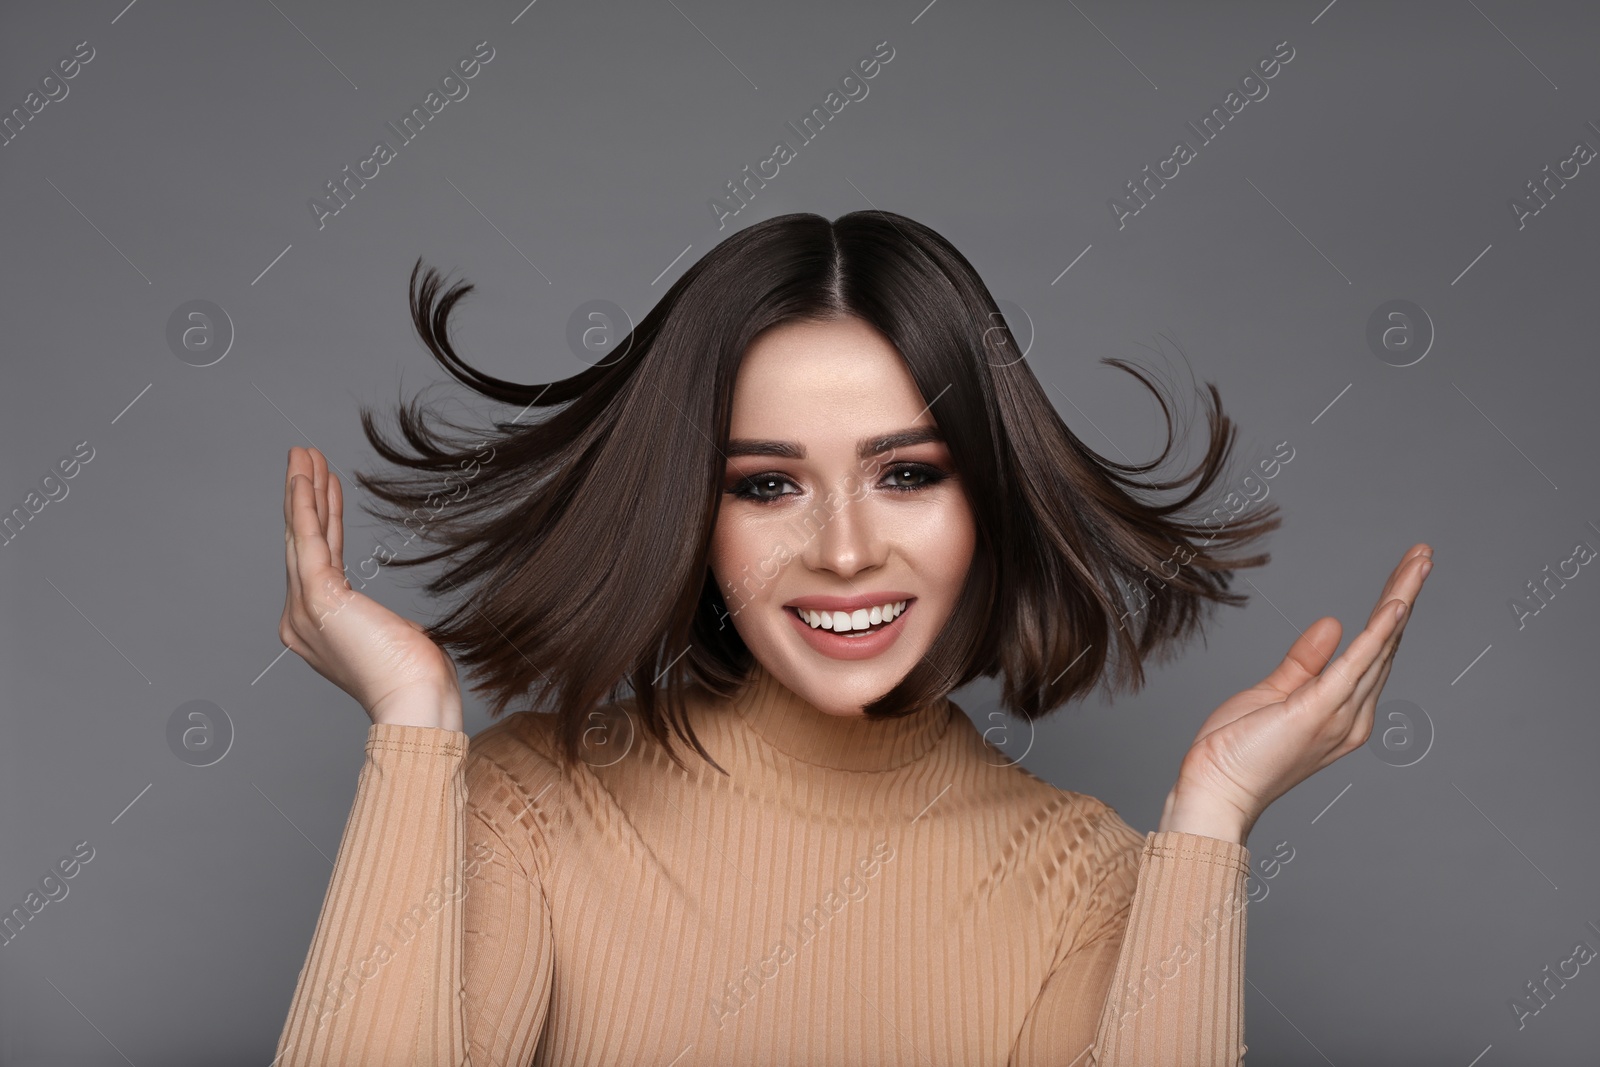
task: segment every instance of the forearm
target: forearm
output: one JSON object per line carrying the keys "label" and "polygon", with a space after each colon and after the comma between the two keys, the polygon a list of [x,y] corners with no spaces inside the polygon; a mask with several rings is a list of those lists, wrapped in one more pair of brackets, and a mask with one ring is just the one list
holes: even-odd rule
{"label": "forearm", "polygon": [[[389,1046],[405,1047],[418,1040],[417,1028],[437,1010],[456,1011],[451,985],[436,995],[432,987],[454,979],[462,919],[462,817],[466,800],[462,769],[468,742],[464,735],[416,726],[377,724],[369,729],[366,760],[317,924],[278,1045],[277,1067],[317,1067],[335,1061],[346,1064],[383,1062]],[[443,976],[430,973],[441,958],[451,965]],[[393,1020],[379,1031],[373,1023],[377,1019]]]}
{"label": "forearm", "polygon": [[1202,1067],[1234,1067],[1243,1055],[1243,1000],[1248,851],[1242,844],[1214,834],[1169,829],[1151,834],[1142,849],[1138,888],[1128,913],[1126,931],[1094,1044],[1100,1067],[1171,1067],[1174,1063]]}

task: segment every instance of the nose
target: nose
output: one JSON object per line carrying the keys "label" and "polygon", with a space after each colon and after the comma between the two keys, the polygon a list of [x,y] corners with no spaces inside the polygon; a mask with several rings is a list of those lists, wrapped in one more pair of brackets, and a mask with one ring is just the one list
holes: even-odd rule
{"label": "nose", "polygon": [[831,571],[846,579],[884,563],[887,552],[887,543],[880,523],[875,521],[874,508],[870,493],[857,476],[830,497],[836,503],[830,508],[825,503],[818,518],[822,524],[810,539],[803,554],[807,566],[815,570]]}

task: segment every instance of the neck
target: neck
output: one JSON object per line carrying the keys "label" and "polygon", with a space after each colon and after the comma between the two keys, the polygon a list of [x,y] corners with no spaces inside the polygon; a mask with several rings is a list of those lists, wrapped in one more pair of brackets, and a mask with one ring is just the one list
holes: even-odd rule
{"label": "neck", "polygon": [[842,770],[859,771],[888,770],[905,765],[924,755],[941,739],[951,720],[953,706],[945,697],[894,719],[869,719],[862,714],[836,715],[824,712],[783,684],[757,661],[745,686],[730,701],[740,720],[762,743],[787,757],[807,763]]}

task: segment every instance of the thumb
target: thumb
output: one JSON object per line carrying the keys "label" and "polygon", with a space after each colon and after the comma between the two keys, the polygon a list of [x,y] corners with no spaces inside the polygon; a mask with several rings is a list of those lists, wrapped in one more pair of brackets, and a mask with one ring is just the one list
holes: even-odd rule
{"label": "thumb", "polygon": [[1291,646],[1283,660],[1264,680],[1262,684],[1284,693],[1292,692],[1321,673],[1337,652],[1342,636],[1342,626],[1335,616],[1324,616],[1310,625]]}

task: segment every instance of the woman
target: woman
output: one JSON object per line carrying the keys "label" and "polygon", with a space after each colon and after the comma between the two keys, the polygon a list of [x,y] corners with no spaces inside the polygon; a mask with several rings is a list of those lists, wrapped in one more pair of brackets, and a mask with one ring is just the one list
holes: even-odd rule
{"label": "woman", "polygon": [[[412,318],[438,361],[480,395],[524,409],[482,441],[448,441],[402,407],[409,456],[362,422],[380,455],[417,475],[359,482],[442,545],[396,565],[449,561],[431,593],[474,590],[441,622],[424,628],[367,599],[344,577],[341,485],[317,450],[290,449],[285,495],[288,596],[279,635],[314,668],[359,701],[372,720],[355,802],[278,1052],[282,1067],[310,1064],[1234,1064],[1241,1061],[1248,831],[1273,799],[1363,743],[1431,549],[1408,550],[1363,631],[1333,663],[1342,628],[1331,616],[1310,625],[1271,674],[1213,711],[1180,765],[1157,831],[1141,835],[1095,797],[1056,788],[1000,757],[946,694],[978,677],[1002,675],[1004,703],[1031,720],[1106,681],[1142,682],[1141,662],[1196,630],[1204,607],[1244,600],[1226,590],[1233,568],[1265,564],[1218,553],[1278,526],[1270,510],[1205,526],[1172,516],[1206,492],[1224,467],[1234,432],[1217,404],[1205,462],[1182,480],[1156,484],[1087,450],[1058,419],[972,266],[937,233],[900,215],[869,210],[841,216],[782,215],[733,235],[687,271],[609,358],[562,382],[519,386],[467,368],[447,343],[449,310],[470,285],[437,297],[438,277],[412,275]],[[496,716],[530,691],[534,703],[467,740],[454,658],[477,670]],[[1146,502],[1132,490],[1180,486],[1200,478],[1177,503]],[[530,406],[559,408],[543,421],[520,422]]]}

